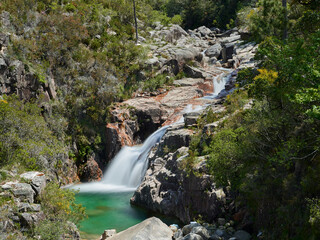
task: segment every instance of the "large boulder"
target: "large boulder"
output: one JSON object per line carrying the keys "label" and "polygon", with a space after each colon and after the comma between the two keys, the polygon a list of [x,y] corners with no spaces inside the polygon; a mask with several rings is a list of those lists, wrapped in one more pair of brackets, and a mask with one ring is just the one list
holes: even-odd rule
{"label": "large boulder", "polygon": [[168,153],[170,149],[166,147],[171,137],[167,140],[165,135],[163,139],[159,144],[158,148],[151,152],[148,160],[150,164],[149,168],[146,173],[143,181],[131,199],[131,203],[163,214],[177,217],[184,223],[189,222],[200,214],[205,217],[206,220],[211,221],[218,216],[222,208],[225,196],[222,190],[216,190],[211,177],[204,171],[206,167],[201,167],[202,174],[193,174],[200,168],[196,167],[188,171],[182,170],[186,157],[188,157],[188,148],[183,147],[172,153]]}
{"label": "large boulder", "polygon": [[31,171],[33,172],[27,172],[20,175],[20,177],[30,181],[30,183],[32,187],[38,196],[39,195],[40,195],[42,191],[43,191],[46,186],[46,176],[41,172]]}
{"label": "large boulder", "polygon": [[224,62],[226,62],[230,59],[232,59],[234,51],[234,44],[232,43],[228,43],[224,45],[222,51],[222,58]]}
{"label": "large boulder", "polygon": [[109,238],[107,239],[114,240],[172,240],[173,233],[171,229],[159,219],[155,217],[152,217],[136,225]]}
{"label": "large boulder", "polygon": [[173,25],[167,28],[163,28],[163,29],[159,31],[155,31],[151,33],[151,37],[157,37],[166,41],[167,42],[173,43],[183,37],[189,36],[188,35],[188,33],[178,25]]}
{"label": "large boulder", "polygon": [[163,108],[167,109],[167,112],[172,114],[173,113],[175,108],[179,108],[182,109],[186,106],[188,105],[189,101],[190,101],[196,98],[203,97],[204,95],[204,91],[195,86],[185,86],[187,87],[183,87],[175,88],[168,92],[160,101],[161,105],[162,104]]}
{"label": "large boulder", "polygon": [[191,232],[192,233],[196,234],[202,237],[202,239],[207,240],[210,238],[210,235],[208,231],[205,227],[201,226],[197,226],[199,227],[194,227]]}
{"label": "large boulder", "polygon": [[80,168],[80,176],[79,176],[83,182],[84,181],[88,182],[97,181],[101,180],[103,174],[98,164],[94,158],[95,157],[90,157],[90,158],[82,168]]}
{"label": "large boulder", "polygon": [[222,47],[220,43],[217,43],[207,49],[205,53],[206,55],[207,56],[211,58],[213,57],[218,58],[219,58],[219,57],[221,54]]}
{"label": "large boulder", "polygon": [[205,37],[211,34],[212,32],[210,29],[204,26],[202,26],[198,28],[193,31],[198,32],[200,33],[202,37]]}
{"label": "large boulder", "polygon": [[190,66],[186,64],[183,69],[183,70],[186,74],[188,77],[193,78],[205,78],[203,79],[207,78],[208,74],[203,71],[198,68]]}
{"label": "large boulder", "polygon": [[235,232],[234,237],[238,240],[249,240],[251,239],[251,235],[247,232],[243,230],[239,230]]}
{"label": "large boulder", "polygon": [[185,146],[189,146],[190,140],[191,142],[192,131],[184,128],[184,124],[179,124],[181,125],[174,125],[168,128],[167,132],[163,137],[160,144],[160,148],[167,148],[172,151],[174,151],[180,148]]}

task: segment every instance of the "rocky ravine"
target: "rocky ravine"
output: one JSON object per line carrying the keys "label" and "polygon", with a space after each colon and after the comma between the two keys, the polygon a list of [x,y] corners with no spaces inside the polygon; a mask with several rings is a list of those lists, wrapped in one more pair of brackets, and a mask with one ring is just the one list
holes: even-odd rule
{"label": "rocky ravine", "polygon": [[[229,196],[227,192],[216,188],[211,176],[208,174],[205,157],[199,157],[196,164],[192,169],[186,170],[185,166],[188,156],[188,148],[193,131],[185,127],[191,127],[196,121],[200,114],[199,112],[185,114],[185,124],[175,125],[169,128],[159,144],[148,157],[149,167],[142,183],[135,193],[131,200],[131,204],[142,206],[154,211],[179,218],[183,223],[187,223],[194,219],[202,218],[209,222],[213,222],[219,216],[228,211],[233,214],[240,209],[235,209],[233,205],[227,204]],[[243,46],[236,42],[241,39],[236,30],[232,30],[227,33],[231,35],[226,37],[222,34],[218,36],[224,36],[220,39],[216,38],[212,40],[214,44],[205,51],[205,54],[211,56],[211,51],[217,50],[216,56],[222,59],[214,64],[205,66],[205,70],[195,69],[201,72],[208,73],[208,69],[213,70],[222,63],[230,66],[231,59],[233,63],[233,67],[239,66],[240,68],[250,66],[254,67],[255,63],[245,57],[244,64],[241,64],[241,60],[244,55],[248,56],[252,56],[252,52],[241,55],[248,50],[249,44]],[[224,92],[216,99],[206,103],[211,106],[213,112],[223,111],[222,103],[227,92]],[[212,133],[219,123],[219,121],[205,126],[203,131]],[[235,71],[226,86],[227,91],[231,89],[235,80],[236,74]],[[243,215],[239,220],[246,226],[246,220]],[[208,30],[207,41],[214,34]],[[232,54],[228,55],[228,47],[232,48]],[[191,34],[196,33],[202,29],[189,32]],[[217,47],[216,44],[220,44],[223,42],[223,47]],[[226,53],[227,53],[227,59],[223,59]],[[197,41],[201,43],[202,39]],[[251,50],[256,49],[253,46]],[[209,64],[210,61],[205,61]]]}
{"label": "rocky ravine", "polygon": [[[174,82],[174,88],[158,90],[152,93],[145,93],[139,94],[134,98],[126,101],[115,106],[111,111],[111,122],[107,125],[106,134],[108,142],[107,150],[108,154],[107,159],[111,160],[123,145],[133,145],[142,142],[152,133],[160,127],[174,122],[181,116],[181,112],[188,104],[201,105],[203,103],[195,103],[194,100],[207,94],[213,91],[213,87],[212,80],[224,71],[220,67],[234,68],[254,67],[255,63],[253,59],[257,46],[253,43],[244,43],[237,29],[233,29],[226,32],[220,33],[220,29],[215,29],[211,30],[205,27],[201,27],[192,31],[187,32],[177,25],[173,25],[169,27],[164,27],[159,23],[154,30],[149,33],[154,42],[145,46],[150,49],[149,58],[145,64],[145,69],[149,69],[157,74],[167,74],[168,79],[182,71],[187,77]],[[142,69],[139,74],[143,80],[145,73]],[[233,81],[229,81],[229,88],[232,88]]]}

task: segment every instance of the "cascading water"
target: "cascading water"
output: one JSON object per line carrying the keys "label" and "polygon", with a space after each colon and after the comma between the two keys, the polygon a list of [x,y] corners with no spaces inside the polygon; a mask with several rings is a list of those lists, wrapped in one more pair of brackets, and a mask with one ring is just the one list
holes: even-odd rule
{"label": "cascading water", "polygon": [[104,177],[102,181],[103,183],[108,184],[120,185],[134,188],[138,187],[146,171],[148,164],[146,160],[151,149],[155,144],[159,142],[168,127],[169,126],[164,126],[155,132],[150,136],[146,140],[142,146],[126,147],[122,148],[122,149],[113,160],[111,164],[107,170]]}
{"label": "cascading water", "polygon": [[[81,190],[79,192],[119,192],[134,191],[139,185],[143,179],[143,178],[148,166],[147,156],[154,145],[159,142],[169,126],[165,126],[159,129],[146,139],[142,146],[123,147],[111,162],[104,175],[104,178],[99,182],[82,184],[73,186],[72,188]],[[224,89],[226,82],[230,79],[230,74],[226,74],[226,68],[223,73],[213,78],[214,92],[202,98],[204,99],[213,99],[219,95]],[[190,104],[181,112],[184,113],[196,112],[205,108],[208,105],[194,107]],[[175,123],[180,123],[184,122],[183,117]]]}
{"label": "cascading water", "polygon": [[91,183],[87,183],[79,185],[73,186],[73,188],[78,189],[82,192],[115,192],[130,191],[134,190],[138,187],[142,180],[147,169],[148,165],[147,158],[150,151],[153,146],[160,141],[166,130],[170,126],[165,126],[159,129],[146,139],[142,146],[137,146],[130,147],[124,146],[111,162],[104,175],[103,179],[99,182]]}

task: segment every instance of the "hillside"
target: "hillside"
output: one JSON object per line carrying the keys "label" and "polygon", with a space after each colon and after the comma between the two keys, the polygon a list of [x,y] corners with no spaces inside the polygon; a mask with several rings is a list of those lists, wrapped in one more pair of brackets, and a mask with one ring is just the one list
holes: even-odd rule
{"label": "hillside", "polygon": [[[139,186],[131,199],[131,203],[153,211],[176,217],[184,224],[195,221],[213,224],[223,217],[228,223],[235,221],[235,228],[247,230],[252,236],[262,235],[265,239],[318,239],[320,216],[319,210],[320,144],[320,17],[319,0],[250,0],[213,1],[209,0],[72,0],[3,0],[0,4],[0,169],[1,192],[0,207],[0,236],[7,239],[57,239],[62,236],[72,239],[80,239],[76,226],[86,215],[83,207],[75,202],[75,193],[60,186],[81,182],[95,182],[103,179],[103,173],[122,147],[141,144],[160,127],[167,126],[159,143],[152,145],[146,155],[146,166],[138,180]],[[134,3],[136,7],[138,39],[135,34]],[[221,230],[226,231],[225,239],[233,236],[222,223]],[[179,119],[183,116],[184,122],[174,125]],[[226,85],[220,89],[216,84],[221,82]]]}

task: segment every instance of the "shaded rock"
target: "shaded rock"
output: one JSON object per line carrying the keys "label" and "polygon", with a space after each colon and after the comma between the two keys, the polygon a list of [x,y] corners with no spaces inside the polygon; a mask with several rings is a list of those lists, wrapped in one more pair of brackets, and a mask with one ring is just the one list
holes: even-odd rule
{"label": "shaded rock", "polygon": [[227,63],[228,59],[232,59],[233,55],[234,48],[234,44],[230,43],[229,44],[225,44],[223,47],[222,52],[222,59],[225,63],[226,61]]}
{"label": "shaded rock", "polygon": [[199,112],[189,112],[191,113],[187,113],[183,115],[185,124],[185,126],[192,126],[197,124],[197,121],[199,117],[202,114]]}
{"label": "shaded rock", "polygon": [[80,174],[79,178],[80,177],[83,181],[91,182],[93,181],[97,181],[101,180],[103,174],[98,164],[95,160],[94,157],[90,157],[90,158],[82,168],[82,169],[79,170]]}
{"label": "shaded rock", "polygon": [[197,226],[199,227],[194,227],[191,232],[192,233],[199,235],[205,240],[209,239],[210,235],[208,231],[205,227],[201,226]]}
{"label": "shaded rock", "polygon": [[15,197],[19,198],[22,201],[29,201],[27,202],[32,203],[34,202],[34,198],[35,192],[29,184],[25,183],[15,183],[17,184],[13,184],[11,191]]}
{"label": "shaded rock", "polygon": [[45,216],[43,212],[40,212],[36,213],[22,213],[20,216],[21,225],[25,227],[31,228],[39,222],[45,219]]}
{"label": "shaded rock", "polygon": [[212,33],[212,31],[208,28],[204,26],[202,26],[198,28],[193,31],[198,32],[202,35],[200,36],[203,36],[204,37]]}
{"label": "shaded rock", "polygon": [[68,227],[68,233],[63,236],[63,239],[78,240],[82,239],[80,237],[80,233],[76,225],[73,223],[69,221],[66,223],[68,224],[67,229]]}
{"label": "shaded rock", "polygon": [[153,69],[160,67],[161,67],[160,64],[160,62],[158,58],[156,57],[155,57],[148,59],[145,63],[146,65],[146,69],[150,71]]}
{"label": "shaded rock", "polygon": [[219,126],[219,122],[213,122],[215,123],[206,124],[204,127],[203,131],[209,133],[213,133],[218,126]]}
{"label": "shaded rock", "polygon": [[196,222],[191,222],[190,224],[186,225],[182,228],[183,234],[185,235],[189,234],[192,230],[192,229],[196,227],[200,227],[202,225]]}
{"label": "shaded rock", "polygon": [[18,210],[20,212],[26,212],[31,211],[31,207],[29,203],[22,202],[22,203],[17,204]]}
{"label": "shaded rock", "polygon": [[0,51],[9,44],[9,35],[4,33],[0,33]]}
{"label": "shaded rock", "polygon": [[150,154],[149,158],[150,166],[146,173],[143,181],[131,199],[131,204],[142,206],[151,210],[165,214],[175,216],[185,223],[196,217],[200,214],[206,218],[206,220],[211,221],[220,213],[223,202],[223,195],[215,189],[210,176],[206,173],[196,176],[193,174],[187,175],[179,166],[188,155],[187,148],[185,147],[179,149],[174,153],[166,153],[164,140],[169,131],[169,129],[160,143],[159,147]]}
{"label": "shaded rock", "polygon": [[243,230],[239,230],[234,233],[234,237],[238,240],[249,240],[251,239],[251,235],[247,232]]}
{"label": "shaded rock", "polygon": [[179,66],[179,62],[175,59],[171,59],[165,62],[163,67],[160,71],[162,72],[160,73],[168,73],[166,74],[174,73],[172,74],[176,75],[178,74],[180,70]]}
{"label": "shaded rock", "polygon": [[155,217],[152,217],[136,225],[109,238],[107,239],[114,240],[172,240],[172,238],[173,234],[169,227],[165,224],[159,219]]}
{"label": "shaded rock", "polygon": [[190,65],[185,65],[183,71],[184,69],[184,71],[188,77],[193,78],[206,78],[207,76],[207,74],[197,68],[189,66]]}
{"label": "shaded rock", "polygon": [[203,239],[200,235],[192,233],[187,234],[184,238],[181,239],[184,240],[203,240]]}
{"label": "shaded rock", "polygon": [[183,237],[183,233],[181,229],[178,229],[174,234],[173,238],[176,239],[182,238]]}
{"label": "shaded rock", "polygon": [[106,140],[107,144],[106,147],[107,155],[107,159],[111,160],[120,150],[122,146],[121,139],[119,133],[118,133],[116,124],[113,124],[109,123],[106,128]]}
{"label": "shaded rock", "polygon": [[224,226],[226,222],[227,221],[223,218],[218,218],[218,223],[220,226]]}

